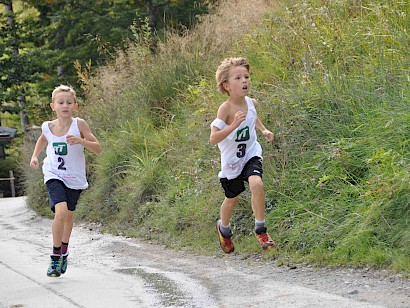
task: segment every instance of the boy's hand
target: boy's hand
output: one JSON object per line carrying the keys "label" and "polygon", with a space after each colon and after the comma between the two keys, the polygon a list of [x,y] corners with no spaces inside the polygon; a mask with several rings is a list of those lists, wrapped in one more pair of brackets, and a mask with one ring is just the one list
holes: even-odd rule
{"label": "boy's hand", "polygon": [[74,135],[67,135],[66,140],[67,143],[70,144],[81,144],[82,140],[83,139]]}
{"label": "boy's hand", "polygon": [[39,166],[39,162],[37,157],[35,157],[31,159],[30,164],[30,168],[35,169],[37,169]]}
{"label": "boy's hand", "polygon": [[262,131],[262,133],[266,140],[270,142],[274,140],[274,134],[270,131],[266,129],[267,130]]}
{"label": "boy's hand", "polygon": [[232,125],[234,125],[235,128],[240,126],[240,125],[246,118],[246,113],[242,112],[243,111],[239,111],[235,113],[234,119]]}

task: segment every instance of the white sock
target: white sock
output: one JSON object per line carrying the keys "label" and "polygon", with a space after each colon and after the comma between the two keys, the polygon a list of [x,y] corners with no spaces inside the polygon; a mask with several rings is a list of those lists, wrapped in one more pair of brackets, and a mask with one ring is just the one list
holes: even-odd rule
{"label": "white sock", "polygon": [[255,230],[258,230],[256,229],[265,227],[265,220],[260,220],[262,221],[258,220],[255,220]]}
{"label": "white sock", "polygon": [[229,236],[231,235],[231,231],[230,224],[227,225],[229,226],[224,226],[221,221],[219,225],[220,229],[220,230],[223,236]]}

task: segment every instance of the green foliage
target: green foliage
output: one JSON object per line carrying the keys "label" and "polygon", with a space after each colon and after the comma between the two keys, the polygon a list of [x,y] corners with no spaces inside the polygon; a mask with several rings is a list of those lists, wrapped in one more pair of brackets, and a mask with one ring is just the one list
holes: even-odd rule
{"label": "green foliage", "polygon": [[[9,14],[5,13],[4,5],[0,3],[0,19],[4,35],[0,39],[0,65],[2,69],[0,76],[0,112],[7,111],[17,113],[22,109],[28,112],[32,121],[36,122],[49,116],[47,109],[41,108],[48,104],[51,91],[59,84],[67,84],[76,87],[79,67],[89,65],[95,68],[115,60],[118,52],[127,49],[130,41],[138,40],[137,33],[152,36],[148,52],[154,51],[155,40],[152,38],[170,24],[186,27],[192,26],[197,14],[205,14],[208,10],[208,1],[143,1],[127,0],[105,1],[68,1],[56,0],[50,1],[22,0],[9,2],[14,11]],[[18,105],[18,98],[23,95],[27,98],[27,106]],[[6,25],[6,18],[13,18],[13,25]],[[78,91],[80,98],[84,94]]]}
{"label": "green foliage", "polygon": [[[16,114],[21,110],[18,101],[25,92],[27,85],[31,82],[38,80],[38,75],[37,73],[38,67],[32,59],[35,53],[30,48],[32,45],[26,41],[30,34],[26,29],[30,23],[30,17],[23,21],[17,19],[14,12],[5,13],[0,6],[0,20],[2,35],[0,39],[0,65],[1,69],[0,74],[0,113],[8,112]],[[11,0],[9,6],[12,10]]]}
{"label": "green foliage", "polygon": [[[16,168],[20,174],[18,178],[22,182],[23,188],[23,193],[26,197],[28,206],[32,209],[39,215],[52,218],[53,214],[49,206],[49,200],[44,181],[41,167],[37,169],[33,170],[29,168],[31,156],[34,149],[36,139],[41,133],[33,131],[31,136],[25,135],[23,143],[24,145],[18,154]],[[40,163],[45,157],[44,151],[39,157]]]}

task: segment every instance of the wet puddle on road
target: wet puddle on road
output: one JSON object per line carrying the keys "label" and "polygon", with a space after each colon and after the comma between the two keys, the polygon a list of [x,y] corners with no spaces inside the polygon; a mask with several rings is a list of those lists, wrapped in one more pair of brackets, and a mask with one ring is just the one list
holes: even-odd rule
{"label": "wet puddle on road", "polygon": [[152,289],[159,298],[160,302],[164,307],[181,306],[185,307],[190,305],[187,303],[192,303],[193,298],[188,298],[184,293],[173,280],[160,273],[148,272],[142,268],[127,268],[115,270],[120,273],[137,276],[143,280],[146,286],[150,289]]}

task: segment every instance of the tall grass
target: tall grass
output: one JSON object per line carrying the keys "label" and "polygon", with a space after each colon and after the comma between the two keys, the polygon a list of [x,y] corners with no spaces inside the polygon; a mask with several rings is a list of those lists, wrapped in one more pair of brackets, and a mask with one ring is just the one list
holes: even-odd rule
{"label": "tall grass", "polygon": [[409,79],[408,24],[408,7],[401,1],[322,2],[318,1],[303,1],[283,8],[265,22],[265,29],[247,37],[246,52],[257,67],[256,78],[257,95],[266,103],[265,112],[275,115],[278,144],[272,150],[275,166],[271,171],[280,176],[279,180],[275,178],[268,194],[276,199],[276,205],[267,216],[274,225],[281,242],[287,242],[287,250],[302,252],[308,260],[324,264],[339,264],[383,266],[403,270],[403,257],[408,260],[409,200],[409,172],[408,129]]}
{"label": "tall grass", "polygon": [[[271,145],[261,140],[264,151],[264,182],[266,190],[266,218],[270,232],[281,248],[280,254],[271,255],[283,263],[290,259],[324,265],[374,266],[409,272],[410,239],[409,210],[410,199],[409,156],[409,33],[409,8],[404,1],[264,1],[222,1],[213,15],[203,17],[197,28],[181,36],[171,34],[158,46],[159,54],[140,53],[140,47],[131,46],[129,52],[119,54],[115,63],[105,67],[84,83],[89,94],[83,113],[89,120],[103,144],[103,153],[90,165],[91,187],[82,197],[79,212],[80,218],[100,221],[113,232],[153,239],[173,247],[211,254],[219,250],[214,231],[214,221],[218,216],[223,194],[218,182],[219,151],[209,145],[209,124],[214,119],[219,104],[226,98],[215,91],[214,72],[219,63],[225,56],[246,56],[251,64],[252,94],[260,103],[258,112],[265,125],[274,131],[276,139]],[[239,253],[254,253],[259,249],[252,235],[253,220],[249,192],[242,195],[231,222]]]}

